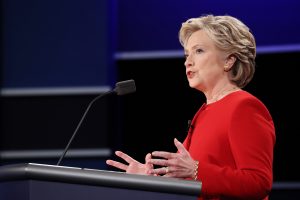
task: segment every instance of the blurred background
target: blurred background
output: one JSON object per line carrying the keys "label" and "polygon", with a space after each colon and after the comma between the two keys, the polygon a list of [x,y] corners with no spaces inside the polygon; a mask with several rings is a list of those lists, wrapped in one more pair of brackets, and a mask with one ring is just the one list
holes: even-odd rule
{"label": "blurred background", "polygon": [[108,158],[114,158],[114,150],[122,150],[143,163],[146,153],[156,150],[176,151],[172,141],[175,136],[182,142],[186,135],[187,123],[205,100],[203,95],[189,87],[185,75],[183,51],[178,41],[178,33],[181,23],[192,17],[197,17],[206,14],[222,15],[227,14],[237,17],[248,25],[256,38],[257,46],[257,69],[254,79],[245,89],[260,98],[270,110],[275,123],[277,138],[274,161],[274,186],[273,199],[282,197],[280,191],[288,191],[291,195],[299,193],[300,184],[299,143],[298,122],[299,106],[298,87],[300,60],[300,2],[296,0],[275,1],[199,0],[178,1],[164,0],[143,1],[135,0],[42,0],[1,0],[1,15],[0,122],[0,165],[33,162],[48,164],[56,164],[66,146],[88,105],[95,97],[114,88],[116,82],[131,79],[135,80],[137,92],[124,96],[106,96],[95,102],[86,116],[61,165],[108,170],[116,170],[107,167],[104,161]]}

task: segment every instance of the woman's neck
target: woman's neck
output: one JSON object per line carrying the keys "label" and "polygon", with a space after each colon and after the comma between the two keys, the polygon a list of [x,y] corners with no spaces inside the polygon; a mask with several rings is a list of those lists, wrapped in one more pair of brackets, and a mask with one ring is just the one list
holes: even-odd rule
{"label": "woman's neck", "polygon": [[230,84],[232,85],[227,85],[223,87],[222,87],[215,92],[214,94],[206,96],[207,100],[207,104],[210,104],[218,101],[226,96],[231,93],[237,91],[241,90],[240,88],[235,85],[234,85]]}

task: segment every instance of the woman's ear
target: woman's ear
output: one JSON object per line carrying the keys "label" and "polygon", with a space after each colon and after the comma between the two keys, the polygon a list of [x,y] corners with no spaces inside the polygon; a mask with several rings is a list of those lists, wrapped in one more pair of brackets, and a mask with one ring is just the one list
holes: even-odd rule
{"label": "woman's ear", "polygon": [[224,71],[228,72],[229,71],[230,71],[236,60],[236,57],[232,55],[229,55],[226,59],[224,67]]}

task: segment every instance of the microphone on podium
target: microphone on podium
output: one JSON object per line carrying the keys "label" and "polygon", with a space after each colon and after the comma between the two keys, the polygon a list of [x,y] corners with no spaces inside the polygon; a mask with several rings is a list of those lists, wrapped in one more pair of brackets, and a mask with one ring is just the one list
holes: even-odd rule
{"label": "microphone on podium", "polygon": [[79,122],[73,134],[64,150],[63,154],[62,154],[57,163],[57,165],[58,167],[65,156],[70,145],[75,137],[75,136],[85,117],[91,107],[95,101],[96,101],[102,97],[106,96],[111,94],[124,95],[128,94],[133,93],[136,91],[135,81],[131,79],[125,81],[117,82],[114,89],[101,94],[95,97],[89,104]]}

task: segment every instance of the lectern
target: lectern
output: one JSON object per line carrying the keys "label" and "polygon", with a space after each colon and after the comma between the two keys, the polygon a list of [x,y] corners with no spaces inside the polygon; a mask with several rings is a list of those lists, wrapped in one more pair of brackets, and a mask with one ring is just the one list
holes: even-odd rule
{"label": "lectern", "polygon": [[111,171],[79,168],[63,166],[48,165],[35,163],[23,163],[19,164],[0,166],[0,200],[18,200],[16,199],[28,200],[99,200],[103,199],[108,200],[136,200],[188,200],[197,199],[201,190],[201,182],[196,181],[154,176],[137,175]]}

